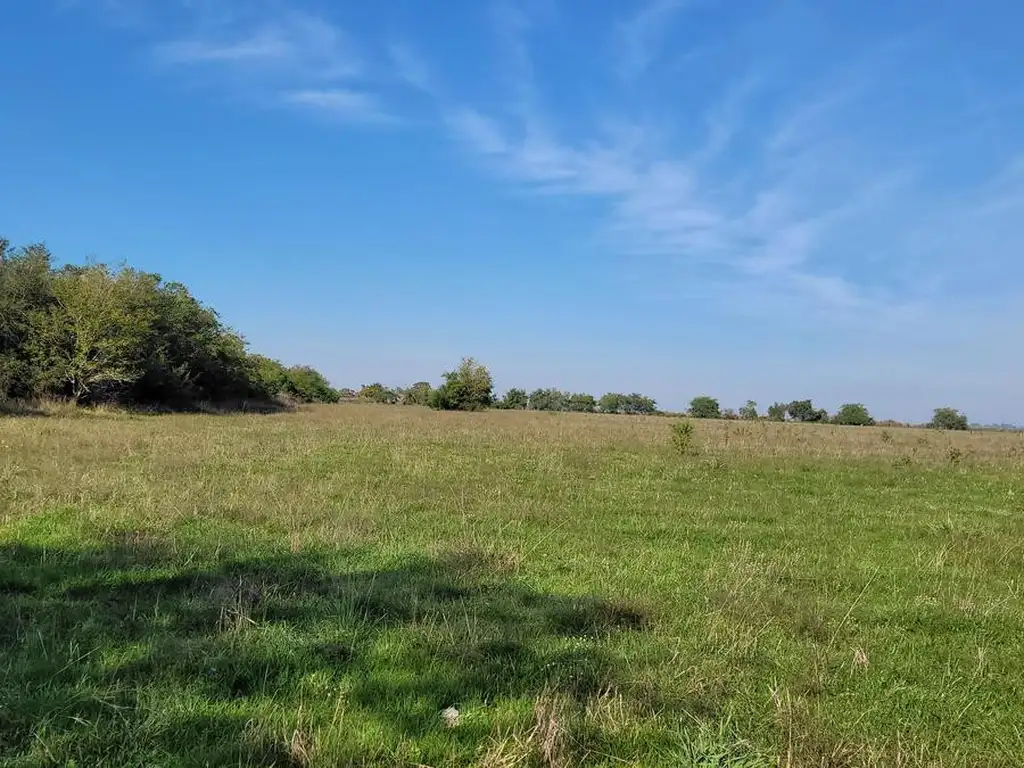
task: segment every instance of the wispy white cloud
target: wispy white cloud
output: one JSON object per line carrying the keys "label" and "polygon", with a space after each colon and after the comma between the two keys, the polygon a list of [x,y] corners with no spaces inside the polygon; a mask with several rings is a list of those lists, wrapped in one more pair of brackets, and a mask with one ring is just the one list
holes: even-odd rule
{"label": "wispy white cloud", "polygon": [[668,27],[674,17],[696,0],[646,0],[646,4],[618,24],[614,31],[616,41],[613,49],[616,63],[616,70],[619,77],[624,80],[632,80],[642,75],[654,64],[661,53],[668,31]]}
{"label": "wispy white cloud", "polygon": [[162,60],[173,63],[190,64],[212,62],[281,61],[293,56],[294,52],[291,46],[279,37],[268,33],[260,33],[251,38],[228,42],[216,42],[209,40],[181,40],[162,44],[158,47],[157,54]]}
{"label": "wispy white cloud", "polygon": [[444,98],[442,89],[429,65],[413,47],[405,43],[392,41],[387,47],[388,56],[395,76],[410,87],[427,95],[439,100]]}
{"label": "wispy white cloud", "polygon": [[335,88],[314,90],[310,89],[290,92],[284,95],[285,102],[296,106],[316,111],[331,118],[346,122],[375,123],[388,123],[395,122],[395,118],[384,110],[376,97],[369,93],[344,89]]}
{"label": "wispy white cloud", "polygon": [[188,37],[159,43],[156,47],[156,55],[164,62],[187,65],[216,64],[276,71],[299,78],[321,80],[335,80],[352,78],[363,73],[363,63],[340,27],[319,16],[295,11],[261,14],[254,20],[241,20],[231,15],[223,16],[220,24],[205,25]]}
{"label": "wispy white cloud", "polygon": [[[405,116],[412,90],[425,97],[447,134],[498,179],[535,194],[586,199],[601,205],[605,247],[625,255],[656,255],[680,270],[699,269],[707,294],[722,302],[734,301],[771,307],[794,305],[889,318],[949,293],[968,269],[961,253],[984,243],[987,264],[1009,264],[1024,218],[1024,164],[1005,163],[1001,173],[959,182],[956,194],[935,191],[931,181],[943,156],[890,116],[909,87],[888,82],[905,71],[912,46],[898,36],[852,56],[837,56],[825,66],[791,70],[784,76],[757,57],[786,54],[774,38],[781,24],[749,24],[742,35],[718,37],[718,59],[737,64],[726,70],[709,66],[682,73],[665,60],[671,33],[699,11],[704,25],[719,8],[699,0],[643,0],[625,17],[591,30],[593,57],[585,65],[589,102],[578,98],[581,83],[565,82],[566,70],[533,51],[534,36],[556,15],[516,0],[492,0],[482,33],[495,38],[501,91],[480,99],[481,85],[494,85],[464,62],[446,73],[441,49],[427,57],[411,42],[389,44],[360,35],[359,45],[332,19],[272,2],[174,0],[193,23],[155,48],[162,62],[194,72],[220,71],[233,74],[231,86],[260,89],[267,101],[326,115],[343,122],[396,122]],[[653,78],[634,89],[641,76],[670,73],[672,78]],[[967,105],[965,126],[977,111],[976,99]]]}

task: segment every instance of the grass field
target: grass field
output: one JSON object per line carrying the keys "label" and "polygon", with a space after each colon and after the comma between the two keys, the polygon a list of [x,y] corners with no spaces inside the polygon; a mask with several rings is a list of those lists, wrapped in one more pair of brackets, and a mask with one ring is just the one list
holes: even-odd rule
{"label": "grass field", "polygon": [[[403,766],[964,766],[1021,764],[1024,740],[1024,435],[698,422],[691,453],[673,450],[668,419],[500,412],[455,414],[394,407],[327,406],[267,416],[85,414],[78,418],[0,418],[0,764],[13,766],[360,765]],[[441,710],[456,707],[459,721],[447,728]]]}

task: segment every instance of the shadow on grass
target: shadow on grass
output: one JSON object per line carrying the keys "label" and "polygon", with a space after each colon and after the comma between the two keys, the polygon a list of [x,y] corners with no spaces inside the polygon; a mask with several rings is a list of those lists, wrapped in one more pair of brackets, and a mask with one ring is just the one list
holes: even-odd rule
{"label": "shadow on grass", "polygon": [[544,594],[511,582],[499,563],[472,553],[436,559],[414,557],[388,569],[340,571],[316,555],[285,554],[197,564],[142,535],[129,535],[100,548],[58,550],[16,545],[0,551],[0,762],[93,765],[304,765],[303,717],[332,724],[350,740],[334,751],[360,764],[377,764],[366,756],[402,741],[425,745],[419,759],[445,754],[457,764],[476,753],[494,724],[466,716],[456,729],[442,729],[439,712],[450,705],[471,713],[501,702],[531,702],[543,695],[584,702],[616,685],[618,663],[601,640],[616,632],[642,630],[647,620],[639,611],[603,600]]}
{"label": "shadow on grass", "polygon": [[34,403],[28,401],[14,400],[9,400],[4,398],[0,398],[0,417],[41,417],[47,414]]}
{"label": "shadow on grass", "polygon": [[296,411],[300,405],[278,401],[244,400],[226,402],[186,402],[158,405],[136,404],[76,404],[69,400],[0,400],[0,417],[26,417],[81,418],[107,413],[122,414],[129,416],[156,416],[177,414],[228,415],[244,414],[269,415]]}

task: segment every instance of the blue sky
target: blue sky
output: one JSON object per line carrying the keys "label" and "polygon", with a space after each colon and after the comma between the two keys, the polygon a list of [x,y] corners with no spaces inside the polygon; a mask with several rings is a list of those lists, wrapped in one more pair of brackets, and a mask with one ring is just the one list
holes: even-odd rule
{"label": "blue sky", "polygon": [[370,3],[311,0],[5,0],[0,7],[0,232],[17,244],[45,240],[59,259],[124,261],[186,283],[259,351],[322,368],[337,386],[433,380],[465,354],[489,364],[498,385],[649,393],[664,407],[682,407],[696,394],[711,393],[730,406],[811,397],[825,407],[862,400],[880,417],[926,419],[937,405],[960,406],[975,421],[1024,421],[1024,46],[1024,5],[1006,1],[716,0],[386,0]]}

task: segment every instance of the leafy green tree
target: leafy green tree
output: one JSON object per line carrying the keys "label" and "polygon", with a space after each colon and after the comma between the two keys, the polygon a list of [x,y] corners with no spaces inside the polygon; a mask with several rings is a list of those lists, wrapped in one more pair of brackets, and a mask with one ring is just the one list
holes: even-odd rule
{"label": "leafy green tree", "polygon": [[457,368],[444,374],[445,382],[431,393],[430,407],[443,410],[466,410],[470,411],[488,408],[493,403],[493,382],[489,370],[471,357],[463,359]]}
{"label": "leafy green tree", "polygon": [[708,419],[717,419],[722,417],[719,401],[713,397],[702,395],[693,398],[690,404],[689,413],[693,418]]}
{"label": "leafy green tree", "polygon": [[840,425],[857,426],[869,426],[874,425],[875,421],[865,406],[859,403],[849,403],[841,406],[837,412],[833,419],[833,423]]}
{"label": "leafy green tree", "polygon": [[786,407],[786,412],[791,420],[796,422],[813,423],[827,421],[828,415],[824,409],[815,409],[810,399],[793,401]]}
{"label": "leafy green tree", "polygon": [[533,391],[529,396],[529,403],[528,407],[532,410],[547,411],[564,411],[568,409],[569,395],[553,388],[547,389],[538,389]]}
{"label": "leafy green tree", "polygon": [[759,418],[757,403],[752,400],[748,400],[744,406],[739,409],[739,417],[744,420],[748,420],[753,421]]}
{"label": "leafy green tree", "polygon": [[217,401],[268,396],[259,367],[264,364],[247,353],[244,339],[221,323],[216,313],[196,300],[183,285],[176,283],[162,284],[158,275],[149,275],[152,303],[155,310],[143,374],[133,385],[128,397],[133,401],[148,403],[188,403],[202,400]]}
{"label": "leafy green tree", "polygon": [[787,405],[782,403],[777,402],[768,407],[767,412],[767,420],[775,422],[781,422],[786,421]]}
{"label": "leafy green tree", "polygon": [[951,407],[941,407],[935,409],[932,419],[928,426],[935,429],[946,430],[967,430],[969,425],[967,417],[962,413],[956,409]]}
{"label": "leafy green tree", "polygon": [[502,400],[498,402],[498,407],[507,410],[525,410],[529,404],[529,398],[525,390],[520,388],[513,388],[508,390]]}
{"label": "leafy green tree", "polygon": [[215,311],[197,301],[181,283],[164,283],[160,276],[127,268],[113,269],[103,265],[52,267],[50,253],[40,244],[13,251],[6,240],[0,239],[0,398],[51,395],[86,403],[103,401],[136,404],[187,405],[201,400],[219,402],[287,396],[296,399],[332,401],[337,396],[318,372],[302,365],[288,370],[278,362],[248,353],[244,339],[221,322]]}
{"label": "leafy green tree", "polygon": [[397,393],[378,382],[362,386],[357,395],[357,398],[366,402],[381,404],[392,404],[396,402],[398,398]]}
{"label": "leafy green tree", "polygon": [[567,410],[574,412],[578,412],[591,413],[595,411],[597,406],[597,401],[592,395],[583,393],[574,393],[568,397],[567,406]]}
{"label": "leafy green tree", "polygon": [[32,330],[32,318],[37,313],[45,311],[52,302],[51,285],[51,256],[44,246],[38,245],[11,251],[8,241],[0,238],[0,399],[32,396],[37,393],[38,373],[29,353],[28,343]]}
{"label": "leafy green tree", "polygon": [[602,395],[598,402],[598,408],[603,413],[610,413],[617,414],[622,412],[622,395],[617,393],[607,393]]}
{"label": "leafy green tree", "polygon": [[48,308],[33,313],[30,352],[43,380],[59,392],[66,392],[76,402],[106,399],[126,390],[145,373],[146,353],[156,315],[152,298],[154,277],[127,268],[114,275],[103,264],[85,268],[65,268],[52,277],[51,285],[54,301]]}
{"label": "leafy green tree", "polygon": [[432,388],[429,382],[421,381],[415,383],[406,390],[402,402],[407,405],[428,406],[430,395]]}

